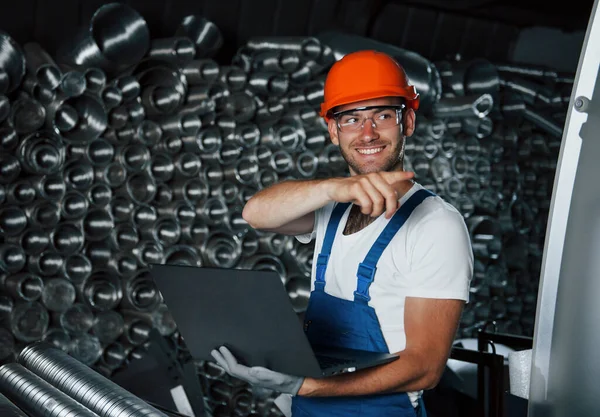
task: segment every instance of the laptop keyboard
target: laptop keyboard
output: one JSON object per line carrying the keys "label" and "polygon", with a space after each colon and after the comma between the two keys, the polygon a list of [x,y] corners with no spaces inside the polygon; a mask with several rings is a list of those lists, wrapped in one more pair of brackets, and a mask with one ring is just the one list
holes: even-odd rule
{"label": "laptop keyboard", "polygon": [[355,364],[355,360],[351,359],[331,357],[327,356],[317,355],[317,360],[321,368],[325,369],[333,367]]}

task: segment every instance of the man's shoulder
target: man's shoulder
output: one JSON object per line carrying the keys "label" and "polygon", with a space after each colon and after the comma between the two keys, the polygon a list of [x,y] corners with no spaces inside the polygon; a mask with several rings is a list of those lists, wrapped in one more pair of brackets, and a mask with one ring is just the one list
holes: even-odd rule
{"label": "man's shoulder", "polygon": [[435,195],[424,200],[420,205],[416,207],[411,217],[413,217],[414,223],[427,222],[431,221],[444,223],[445,222],[455,223],[457,222],[462,224],[464,223],[464,219],[461,213],[451,204],[439,196]]}
{"label": "man's shoulder", "polygon": [[468,242],[468,230],[463,216],[456,208],[439,196],[435,196],[426,199],[416,208],[408,222],[406,230],[408,241],[415,245],[425,242],[429,242],[432,244],[445,246],[450,245],[457,245],[461,242]]}

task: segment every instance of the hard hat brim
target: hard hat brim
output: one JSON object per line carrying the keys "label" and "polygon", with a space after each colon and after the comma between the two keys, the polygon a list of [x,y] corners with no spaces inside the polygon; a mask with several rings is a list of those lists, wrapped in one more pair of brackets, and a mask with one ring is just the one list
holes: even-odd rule
{"label": "hard hat brim", "polygon": [[326,121],[330,121],[330,114],[333,109],[339,106],[345,105],[366,100],[387,97],[400,97],[406,99],[406,106],[415,110],[417,110],[419,106],[419,96],[414,86],[410,86],[405,89],[392,88],[390,89],[383,89],[376,92],[371,92],[367,94],[363,93],[335,98],[327,102],[321,104],[321,110],[320,114]]}

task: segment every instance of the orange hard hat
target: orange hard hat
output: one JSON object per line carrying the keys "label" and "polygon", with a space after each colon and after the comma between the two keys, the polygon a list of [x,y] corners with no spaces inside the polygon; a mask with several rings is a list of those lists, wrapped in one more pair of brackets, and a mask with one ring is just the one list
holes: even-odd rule
{"label": "orange hard hat", "polygon": [[392,96],[403,97],[406,101],[406,106],[415,110],[419,107],[419,96],[415,87],[409,84],[405,71],[393,58],[384,53],[372,50],[365,50],[351,53],[346,55],[332,66],[327,76],[324,87],[324,101],[321,105],[321,116],[328,120],[330,111],[337,106],[370,99]]}

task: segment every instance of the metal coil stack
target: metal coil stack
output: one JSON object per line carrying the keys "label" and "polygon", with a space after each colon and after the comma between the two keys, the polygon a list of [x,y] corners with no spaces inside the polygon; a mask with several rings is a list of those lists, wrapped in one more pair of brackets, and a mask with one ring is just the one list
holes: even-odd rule
{"label": "metal coil stack", "polygon": [[[497,330],[511,334],[533,336],[539,277],[551,196],[564,123],[574,79],[573,74],[560,74],[550,69],[501,64],[493,65],[482,58],[465,62],[455,60],[436,63],[442,79],[442,97],[433,108],[432,115],[415,139],[410,160],[415,170],[423,168],[422,176],[427,179],[430,186],[459,209],[465,218],[471,236],[475,258],[475,273],[471,288],[471,301],[466,307],[460,330],[463,337],[475,337],[478,329],[493,321]],[[428,172],[422,155],[429,159],[427,149],[436,149],[432,142],[437,142],[437,154],[430,159]]]}
{"label": "metal coil stack", "polygon": [[166,415],[58,348],[46,342],[36,342],[23,349],[16,363],[9,363],[0,367],[0,388],[10,399],[30,416],[64,417],[74,415],[85,417],[114,417],[118,416],[139,417],[166,417]]}
{"label": "metal coil stack", "polygon": [[[339,149],[330,143],[326,125],[318,115],[327,69],[352,49],[380,49],[399,58],[422,97],[415,135],[405,142],[406,168],[415,172],[418,181],[453,204],[462,212],[471,235],[476,262],[471,294],[459,331],[461,337],[472,336],[477,328],[492,320],[505,332],[532,335],[540,266],[554,173],[573,77],[544,69],[491,63],[485,60],[432,62],[410,51],[350,35],[327,33],[316,37],[250,38],[227,63],[217,63],[214,58],[224,40],[217,26],[200,15],[185,16],[170,38],[151,38],[145,19],[123,2],[100,6],[87,26],[50,56],[39,43],[17,45],[8,34],[0,32],[3,53],[0,65],[0,306],[4,327],[0,362],[14,361],[23,346],[43,339],[108,376],[142,352],[152,326],[165,337],[177,339],[176,327],[148,273],[149,262],[278,271],[297,313],[305,311],[309,294],[313,244],[301,245],[294,238],[252,230],[241,217],[243,205],[255,192],[278,181],[349,175]],[[252,392],[207,363],[197,363],[207,398],[216,415],[276,414],[267,394]]]}

